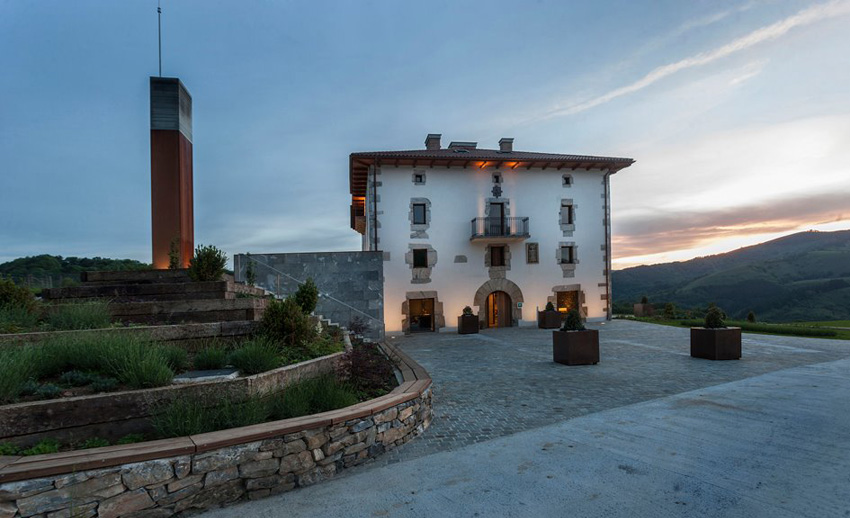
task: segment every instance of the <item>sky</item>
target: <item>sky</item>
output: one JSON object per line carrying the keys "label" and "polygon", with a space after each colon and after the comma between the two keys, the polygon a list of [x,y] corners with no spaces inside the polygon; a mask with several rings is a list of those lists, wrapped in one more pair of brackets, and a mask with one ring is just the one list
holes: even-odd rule
{"label": "sky", "polygon": [[[228,253],[358,250],[361,236],[349,228],[348,154],[359,151],[423,148],[426,133],[442,133],[444,142],[470,140],[494,149],[500,137],[513,137],[515,150],[629,157],[638,162],[612,177],[613,268],[680,260],[727,251],[803,230],[850,229],[850,0],[538,1],[270,1],[162,0],[162,74],[182,80],[193,96],[195,243],[214,244]],[[0,0],[0,262],[27,255],[97,256],[150,261],[150,183],[149,76],[158,74],[156,0]]]}

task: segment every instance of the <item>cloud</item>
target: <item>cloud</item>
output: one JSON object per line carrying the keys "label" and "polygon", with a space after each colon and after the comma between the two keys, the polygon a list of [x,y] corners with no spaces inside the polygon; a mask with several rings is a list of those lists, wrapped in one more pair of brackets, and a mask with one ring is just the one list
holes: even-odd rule
{"label": "cloud", "polygon": [[614,251],[618,258],[653,255],[685,249],[693,249],[715,241],[748,236],[792,231],[827,222],[850,220],[850,209],[845,192],[827,192],[822,194],[766,200],[756,204],[735,207],[711,212],[659,211],[616,221],[612,239]]}
{"label": "cloud", "polygon": [[[536,119],[543,120],[553,117],[577,114],[606,103],[623,96],[637,92],[650,86],[661,80],[684,70],[709,64],[762,43],[776,39],[786,34],[793,28],[808,25],[822,20],[850,14],[850,0],[836,0],[831,2],[812,6],[773,24],[761,28],[710,51],[700,53],[678,61],[657,67],[638,80],[630,84],[613,90],[585,101],[565,107],[559,107]],[[700,21],[699,25],[706,25],[729,15],[721,13],[712,18]]]}

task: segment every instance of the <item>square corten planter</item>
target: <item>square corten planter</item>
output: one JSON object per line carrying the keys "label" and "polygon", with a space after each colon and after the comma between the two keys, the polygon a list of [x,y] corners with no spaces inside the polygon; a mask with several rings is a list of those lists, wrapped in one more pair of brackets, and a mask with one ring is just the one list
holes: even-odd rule
{"label": "square corten planter", "polygon": [[545,329],[557,329],[561,327],[561,314],[557,311],[549,311],[545,310],[543,311],[538,311],[538,328]]}
{"label": "square corten planter", "polygon": [[692,357],[714,360],[727,360],[740,359],[742,354],[741,339],[741,328],[736,327],[720,328],[713,329],[698,327],[692,327],[690,344]]}
{"label": "square corten planter", "polygon": [[479,318],[475,315],[463,315],[458,317],[458,334],[471,334],[479,332]]}
{"label": "square corten planter", "polygon": [[553,360],[558,363],[569,365],[586,365],[597,364],[599,361],[599,347],[598,330],[585,330],[581,331],[553,331]]}

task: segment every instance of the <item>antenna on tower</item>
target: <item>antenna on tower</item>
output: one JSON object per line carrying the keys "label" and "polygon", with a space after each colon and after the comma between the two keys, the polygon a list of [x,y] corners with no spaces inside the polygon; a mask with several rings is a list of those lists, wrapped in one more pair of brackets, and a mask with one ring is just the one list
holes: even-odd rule
{"label": "antenna on tower", "polygon": [[162,63],[161,40],[161,13],[160,0],[158,0],[158,5],[157,9],[158,17],[158,39],[159,61],[159,77],[162,77]]}

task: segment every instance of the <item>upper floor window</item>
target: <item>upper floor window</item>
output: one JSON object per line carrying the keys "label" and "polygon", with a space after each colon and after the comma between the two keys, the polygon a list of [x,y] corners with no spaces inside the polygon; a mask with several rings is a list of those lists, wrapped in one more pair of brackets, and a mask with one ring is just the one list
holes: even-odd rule
{"label": "upper floor window", "polygon": [[501,184],[502,182],[502,177],[500,173],[496,173],[492,175],[493,181],[493,183],[496,184]]}
{"label": "upper floor window", "polygon": [[539,247],[538,243],[526,243],[526,258],[528,264],[535,264],[539,263]]}
{"label": "upper floor window", "polygon": [[413,173],[413,183],[417,185],[421,185],[425,184],[426,177],[424,172],[420,171],[417,171]]}
{"label": "upper floor window", "polygon": [[413,215],[413,224],[427,224],[426,217],[426,203],[415,203],[412,205]]}
{"label": "upper floor window", "polygon": [[413,268],[427,268],[428,266],[427,249],[421,248],[423,249],[413,249]]}
{"label": "upper floor window", "polygon": [[560,264],[575,264],[575,246],[560,246]]}
{"label": "upper floor window", "polygon": [[501,267],[505,266],[505,246],[490,246],[490,253],[491,254],[490,261],[490,267]]}
{"label": "upper floor window", "polygon": [[570,187],[572,184],[573,180],[571,175],[569,174],[564,174],[562,177],[562,185],[565,187]]}
{"label": "upper floor window", "polygon": [[562,202],[561,207],[560,218],[560,223],[563,225],[572,225],[574,222],[574,208],[572,204],[568,202]]}

